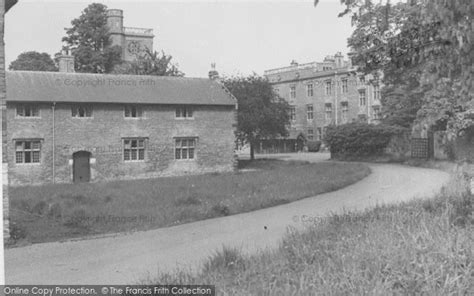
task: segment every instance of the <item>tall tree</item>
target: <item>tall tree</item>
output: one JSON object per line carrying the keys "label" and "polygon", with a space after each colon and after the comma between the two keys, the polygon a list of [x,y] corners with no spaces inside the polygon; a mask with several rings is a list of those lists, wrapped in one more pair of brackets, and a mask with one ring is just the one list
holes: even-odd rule
{"label": "tall tree", "polygon": [[17,59],[10,63],[9,70],[13,70],[17,71],[21,70],[34,71],[49,71],[53,72],[58,71],[54,61],[48,53],[41,53],[34,51],[29,51],[20,54]]}
{"label": "tall tree", "polygon": [[254,147],[258,140],[273,138],[280,136],[286,136],[288,133],[287,127],[289,124],[289,104],[283,99],[276,94],[268,80],[254,74],[248,77],[232,77],[223,79],[223,83],[227,88],[238,100],[238,128],[237,137],[239,141],[250,145],[250,154],[252,161],[254,158]]}
{"label": "tall tree", "polygon": [[68,49],[71,49],[75,57],[75,70],[78,72],[101,73],[109,73],[117,64],[121,63],[121,46],[111,46],[107,24],[107,8],[104,4],[93,3],[83,10],[81,16],[71,21],[72,27],[66,29],[66,36],[62,39]]}
{"label": "tall tree", "polygon": [[113,73],[118,74],[144,75],[163,76],[184,76],[184,73],[178,69],[178,65],[171,62],[172,58],[172,55],[166,55],[162,50],[161,54],[155,51],[154,52],[146,48],[143,55],[138,56],[136,60],[131,62],[125,62],[121,64],[114,67]]}
{"label": "tall tree", "polygon": [[[420,106],[416,113],[416,122],[431,125],[444,121],[452,134],[458,134],[472,123],[471,115],[473,108],[472,68],[474,57],[473,39],[474,29],[473,25],[474,3],[470,0],[411,0],[391,5],[390,1],[354,0],[340,0],[347,7],[339,16],[350,14],[356,30],[349,39],[349,44],[354,50],[353,59],[363,72],[383,71],[384,75],[383,81],[391,92],[398,94],[403,93],[402,96],[391,96],[396,101],[386,100],[386,107],[397,106],[407,106],[406,111],[413,114],[418,103]],[[403,103],[397,105],[397,100]]]}

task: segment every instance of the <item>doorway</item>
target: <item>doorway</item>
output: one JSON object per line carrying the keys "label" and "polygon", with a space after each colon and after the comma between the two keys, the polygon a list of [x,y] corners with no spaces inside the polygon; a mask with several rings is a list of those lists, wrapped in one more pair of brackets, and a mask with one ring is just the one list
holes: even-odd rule
{"label": "doorway", "polygon": [[78,151],[73,154],[73,182],[76,183],[89,182],[91,173],[90,172],[90,163],[91,153],[86,151]]}

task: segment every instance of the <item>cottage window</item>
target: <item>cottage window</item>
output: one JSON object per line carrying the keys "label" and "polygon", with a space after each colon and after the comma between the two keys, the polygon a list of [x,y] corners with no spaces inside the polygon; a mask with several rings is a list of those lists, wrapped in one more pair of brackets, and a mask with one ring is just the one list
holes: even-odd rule
{"label": "cottage window", "polygon": [[297,86],[293,85],[291,86],[290,87],[290,99],[295,99],[296,97],[296,87]]}
{"label": "cottage window", "polygon": [[74,105],[76,106],[72,106],[72,117],[82,118],[87,117],[92,117],[92,107],[87,105]]}
{"label": "cottage window", "polygon": [[308,104],[307,107],[307,120],[313,120],[313,115],[314,117],[313,110],[313,106],[312,104]]}
{"label": "cottage window", "polygon": [[189,107],[177,107],[176,110],[176,118],[193,118],[193,110]]}
{"label": "cottage window", "polygon": [[40,163],[41,147],[40,141],[16,141],[15,146],[15,162],[18,163]]}
{"label": "cottage window", "polygon": [[308,129],[307,134],[307,139],[311,141],[314,140],[314,130],[312,129]]}
{"label": "cottage window", "polygon": [[366,98],[366,94],[365,90],[360,90],[359,93],[359,105],[362,106],[366,106],[367,103]]}
{"label": "cottage window", "polygon": [[322,129],[323,128],[319,127],[317,129],[317,136],[318,140],[322,140]]}
{"label": "cottage window", "polygon": [[296,107],[294,106],[290,106],[290,120],[292,121],[296,121]]}
{"label": "cottage window", "polygon": [[143,117],[143,113],[142,108],[141,108],[137,106],[125,106],[124,109],[124,116],[127,118],[138,118]]}
{"label": "cottage window", "polygon": [[175,139],[175,159],[193,159],[195,158],[195,154],[196,140],[195,138],[179,138]]}
{"label": "cottage window", "polygon": [[137,138],[135,139],[123,139],[123,149],[124,161],[133,161],[144,160],[145,158],[145,139],[143,138]]}
{"label": "cottage window", "polygon": [[313,88],[313,84],[308,84],[307,87],[307,95],[308,97],[312,97],[314,94]]}
{"label": "cottage window", "polygon": [[20,117],[39,117],[39,110],[38,106],[34,105],[32,105],[26,104],[28,105],[18,105],[16,109],[17,111],[17,116]]}

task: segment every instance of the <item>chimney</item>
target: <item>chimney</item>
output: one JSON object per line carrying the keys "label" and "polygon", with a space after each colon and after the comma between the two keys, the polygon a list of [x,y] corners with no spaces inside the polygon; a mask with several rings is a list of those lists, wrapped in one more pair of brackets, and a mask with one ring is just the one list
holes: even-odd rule
{"label": "chimney", "polygon": [[299,65],[298,64],[295,60],[292,60],[290,64],[290,65],[294,67]]}
{"label": "chimney", "polygon": [[70,54],[69,50],[63,50],[60,55],[58,60],[59,68],[59,72],[75,72],[74,65],[74,57]]}
{"label": "chimney", "polygon": [[335,64],[336,68],[343,68],[344,66],[343,56],[341,52],[337,52],[335,56],[334,55],[335,60]]}
{"label": "chimney", "polygon": [[216,65],[215,63],[211,63],[211,69],[208,73],[209,79],[214,80],[218,80],[219,78],[219,74],[217,70],[216,69]]}

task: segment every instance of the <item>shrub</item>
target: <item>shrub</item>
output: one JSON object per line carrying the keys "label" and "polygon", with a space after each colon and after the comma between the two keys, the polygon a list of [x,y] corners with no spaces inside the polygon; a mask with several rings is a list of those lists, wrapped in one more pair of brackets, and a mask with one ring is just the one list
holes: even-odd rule
{"label": "shrub", "polygon": [[341,159],[355,157],[362,157],[382,155],[385,149],[393,136],[406,131],[402,128],[384,125],[381,124],[377,125],[362,123],[351,123],[338,126],[331,126],[327,128],[324,139],[330,148],[331,158],[336,158]]}
{"label": "shrub", "polygon": [[320,149],[321,145],[321,141],[307,141],[308,152],[318,152]]}

